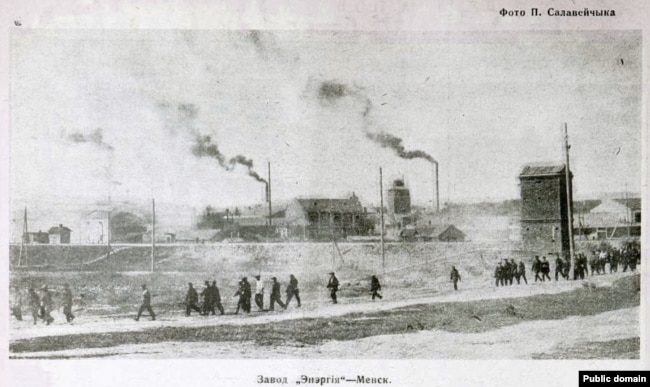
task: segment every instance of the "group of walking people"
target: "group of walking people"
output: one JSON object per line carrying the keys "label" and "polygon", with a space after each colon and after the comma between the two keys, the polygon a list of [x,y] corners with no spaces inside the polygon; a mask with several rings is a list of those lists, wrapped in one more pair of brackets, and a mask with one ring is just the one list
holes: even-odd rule
{"label": "group of walking people", "polygon": [[527,284],[526,272],[525,265],[521,259],[519,263],[515,263],[514,259],[504,259],[503,261],[499,261],[494,274],[496,287],[500,286],[513,285],[513,278],[519,285],[523,279],[524,284]]}
{"label": "group of walking people", "polygon": [[[40,288],[40,295],[33,287],[29,287],[27,295],[28,299],[28,307],[33,319],[33,324],[36,325],[39,320],[48,325],[54,322],[54,318],[50,315],[54,308],[53,293],[49,288],[47,283]],[[72,293],[68,284],[66,282],[61,293],[63,312],[67,322],[69,323],[73,321],[75,317],[72,312]],[[22,297],[19,296],[18,302],[13,306],[11,311],[18,321],[22,321],[23,317],[22,310]]]}
{"label": "group of walking people", "polygon": [[[629,270],[634,271],[640,260],[640,253],[632,248],[624,248],[617,249],[593,251],[589,259],[584,253],[575,254],[573,280],[583,279],[587,276],[597,274],[613,273],[618,271],[618,266],[623,265],[622,272]],[[521,279],[527,284],[525,265],[521,259],[518,264],[512,259],[506,259],[498,262],[494,275],[496,286],[512,285],[514,278],[519,285]],[[551,281],[551,265],[545,256],[534,256],[531,269],[534,276],[534,282],[540,282]],[[568,257],[563,258],[557,253],[554,268],[555,282],[562,278],[569,280],[570,276],[571,262]]]}

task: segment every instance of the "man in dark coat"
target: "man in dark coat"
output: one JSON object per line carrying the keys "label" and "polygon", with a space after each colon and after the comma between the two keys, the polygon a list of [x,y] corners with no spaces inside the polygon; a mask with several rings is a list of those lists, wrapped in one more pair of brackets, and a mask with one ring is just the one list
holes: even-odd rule
{"label": "man in dark coat", "polygon": [[202,313],[201,309],[197,305],[199,300],[199,296],[192,283],[188,283],[188,289],[185,300],[186,304],[186,316],[190,316],[191,310],[195,310],[200,314]]}
{"label": "man in dark coat", "polygon": [[272,277],[272,290],[270,300],[270,310],[273,311],[274,309],[274,304],[277,302],[279,306],[283,307],[282,308],[286,309],[286,304],[283,303],[281,299],[281,286],[276,277]]}
{"label": "man in dark coat", "polygon": [[563,269],[564,263],[561,257],[558,255],[556,259],[555,266],[555,280],[558,281],[558,277],[561,276],[563,276]]}
{"label": "man in dark coat", "polygon": [[371,279],[371,286],[372,300],[375,300],[375,297],[378,297],[380,299],[384,298],[378,293],[381,289],[381,285],[378,279],[374,274]]}
{"label": "man in dark coat", "polygon": [[46,325],[50,325],[54,320],[50,313],[53,309],[53,304],[52,295],[47,286],[48,285],[43,285],[41,289],[41,316]]}
{"label": "man in dark coat", "polygon": [[240,307],[245,313],[250,313],[251,302],[251,288],[246,277],[244,277],[240,280],[238,289],[234,296],[239,296],[239,300],[235,314],[238,314]]}
{"label": "man in dark coat", "polygon": [[337,278],[336,277],[334,272],[330,272],[330,277],[328,282],[327,287],[330,291],[330,295],[333,302],[335,305],[337,302],[337,296],[336,294],[338,290],[339,286],[339,282]]}
{"label": "man in dark coat", "polygon": [[63,312],[66,318],[66,322],[72,322],[75,317],[72,312],[73,296],[70,288],[68,283],[65,283],[63,293]]}
{"label": "man in dark coat", "polygon": [[211,310],[214,311],[215,307],[219,310],[221,315],[225,314],[223,306],[221,300],[220,292],[216,284],[216,280],[213,280],[211,287],[211,292],[213,304]]}
{"label": "man in dark coat", "polygon": [[290,279],[289,284],[286,289],[287,297],[285,304],[285,310],[289,303],[295,295],[298,304],[298,308],[302,307],[301,306],[301,302],[299,294],[298,281],[293,274],[290,274]]}
{"label": "man in dark coat", "polygon": [[546,278],[550,281],[551,281],[550,274],[549,276],[550,270],[550,263],[547,261],[545,256],[542,257],[541,267],[540,271],[542,272],[542,279],[544,282]]}
{"label": "man in dark coat", "polygon": [[518,272],[518,273],[524,281],[526,285],[527,284],[527,280],[526,275],[525,265],[521,259],[520,261],[517,268]]}
{"label": "man in dark coat", "polygon": [[542,283],[544,280],[542,275],[540,278],[541,266],[541,262],[539,258],[539,256],[535,256],[535,258],[532,265],[532,269],[535,275],[535,284],[539,279]]}
{"label": "man in dark coat", "polygon": [[503,285],[503,276],[502,278],[503,272],[503,267],[501,262],[498,262],[497,266],[495,269],[494,278],[495,276],[495,285],[498,287],[500,284]]}
{"label": "man in dark coat", "polygon": [[30,287],[28,291],[29,303],[29,308],[31,313],[33,317],[33,324],[36,325],[39,317],[40,307],[41,301],[39,296],[36,292],[33,287]]}
{"label": "man in dark coat", "polygon": [[244,310],[246,313],[250,313],[251,309],[251,304],[252,292],[250,284],[245,276],[242,280],[243,298],[243,302],[242,306]]}
{"label": "man in dark coat", "polygon": [[201,297],[203,298],[202,309],[202,315],[207,316],[211,314],[209,313],[215,314],[212,290],[209,281],[206,280],[204,283],[204,288],[201,293]]}
{"label": "man in dark coat", "polygon": [[458,290],[457,283],[457,282],[461,280],[461,277],[458,271],[455,267],[456,266],[452,266],[452,268],[450,276],[451,281],[453,282],[454,290]]}
{"label": "man in dark coat", "polygon": [[140,307],[136,319],[135,317],[135,321],[139,321],[140,318],[142,314],[145,310],[149,313],[152,319],[152,321],[156,320],[155,315],[155,314],[152,309],[151,304],[151,295],[148,289],[147,288],[146,284],[142,284],[142,286],[143,294],[142,292],[143,301]]}

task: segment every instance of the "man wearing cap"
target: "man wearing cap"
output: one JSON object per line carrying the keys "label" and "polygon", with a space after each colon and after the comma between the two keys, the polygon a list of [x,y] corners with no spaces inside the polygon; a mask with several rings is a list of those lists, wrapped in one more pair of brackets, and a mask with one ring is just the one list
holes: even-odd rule
{"label": "man wearing cap", "polygon": [[289,303],[295,295],[298,304],[298,308],[302,307],[301,306],[301,302],[299,294],[298,281],[293,274],[290,274],[290,280],[286,290],[287,295],[287,299],[285,303],[285,310]]}
{"label": "man wearing cap", "polygon": [[213,304],[212,308],[213,312],[215,307],[219,310],[221,315],[224,315],[224,309],[221,300],[220,292],[216,284],[216,280],[213,280],[211,287]]}
{"label": "man wearing cap", "polygon": [[46,325],[50,325],[54,320],[50,314],[52,310],[53,306],[52,295],[48,289],[47,285],[43,285],[41,289],[41,313],[43,321],[46,322]]}
{"label": "man wearing cap", "polygon": [[212,290],[209,281],[206,280],[204,283],[205,287],[201,293],[201,297],[203,298],[202,311],[202,315],[207,316],[212,312],[213,316],[215,314]]}
{"label": "man wearing cap", "polygon": [[339,282],[337,278],[336,277],[334,272],[330,272],[330,277],[327,286],[328,289],[330,289],[330,295],[334,304],[337,304],[337,298],[336,294],[338,290],[339,286]]}
{"label": "man wearing cap", "polygon": [[256,291],[254,300],[259,310],[262,311],[263,307],[264,285],[260,275],[253,276],[256,280]]}
{"label": "man wearing cap", "polygon": [[188,285],[188,289],[185,300],[186,304],[186,316],[190,316],[191,310],[195,310],[201,314],[201,309],[197,305],[199,299],[198,294],[194,287],[191,281]]}
{"label": "man wearing cap", "polygon": [[450,280],[453,282],[454,290],[458,290],[457,283],[457,282],[461,280],[461,277],[458,271],[455,267],[456,266],[452,266],[452,268],[450,276]]}
{"label": "man wearing cap", "polygon": [[30,287],[28,291],[29,301],[29,308],[31,313],[33,317],[34,325],[36,325],[39,317],[40,301],[41,303],[40,298],[38,294],[36,292],[33,287]]}
{"label": "man wearing cap", "polygon": [[143,302],[139,309],[137,316],[134,321],[139,321],[140,318],[142,314],[145,310],[148,311],[153,321],[156,319],[155,314],[152,309],[151,304],[151,295],[147,288],[146,284],[142,284],[142,288],[143,292],[142,294],[143,298]]}
{"label": "man wearing cap", "polygon": [[72,312],[72,293],[68,283],[65,283],[63,293],[63,312],[65,316],[68,323],[72,322],[75,317]]}
{"label": "man wearing cap", "polygon": [[270,301],[270,310],[273,311],[275,302],[277,302],[282,308],[286,309],[286,305],[281,301],[281,286],[276,277],[272,277],[272,289]]}

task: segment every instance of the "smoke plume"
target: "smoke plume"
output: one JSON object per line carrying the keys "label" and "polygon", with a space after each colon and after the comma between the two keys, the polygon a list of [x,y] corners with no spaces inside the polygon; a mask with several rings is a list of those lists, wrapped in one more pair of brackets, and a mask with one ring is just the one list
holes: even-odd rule
{"label": "smoke plume", "polygon": [[253,177],[257,182],[267,183],[267,181],[263,178],[253,169],[254,167],[253,160],[249,159],[242,155],[238,155],[226,161],[227,159],[219,150],[217,144],[213,143],[210,136],[198,136],[195,141],[194,145],[192,147],[192,152],[195,156],[202,157],[208,157],[216,160],[222,168],[223,168],[227,171],[233,171],[237,165],[243,165],[247,170],[248,176]]}
{"label": "smoke plume", "polygon": [[400,158],[409,159],[421,158],[433,163],[437,163],[434,158],[425,152],[420,150],[406,151],[404,146],[402,144],[402,139],[384,132],[375,133],[367,132],[366,130],[365,136],[382,147],[392,149]]}
{"label": "smoke plume", "polygon": [[67,139],[75,143],[89,143],[97,146],[105,150],[109,151],[113,151],[115,149],[110,145],[103,141],[103,136],[102,129],[98,128],[89,135],[85,135],[81,133],[77,132],[68,135]]}
{"label": "smoke plume", "polygon": [[372,100],[358,87],[351,87],[345,84],[330,80],[321,82],[318,91],[318,98],[322,101],[326,101],[330,103],[334,103],[347,96],[351,96],[363,103],[363,110],[360,112],[363,124],[362,129],[367,138],[384,148],[392,149],[400,158],[409,159],[413,159],[417,158],[424,159],[432,163],[438,163],[432,156],[425,152],[420,150],[407,151],[402,143],[402,139],[383,131],[375,132],[369,129],[374,126],[370,119],[370,114],[373,108]]}

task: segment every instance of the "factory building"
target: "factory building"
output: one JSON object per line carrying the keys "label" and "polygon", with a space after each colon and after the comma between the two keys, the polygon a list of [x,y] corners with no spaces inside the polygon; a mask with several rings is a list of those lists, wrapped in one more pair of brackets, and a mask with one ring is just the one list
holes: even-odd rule
{"label": "factory building", "polygon": [[374,229],[374,224],[368,220],[367,213],[356,196],[352,194],[350,198],[342,199],[315,198],[295,199],[288,204],[285,211],[285,222],[289,236],[315,240],[337,238],[345,238],[349,236],[357,236],[370,235]]}
{"label": "factory building", "polygon": [[519,176],[521,193],[521,226],[522,240],[525,249],[542,254],[560,253],[562,255],[568,255],[570,250],[570,240],[569,229],[570,225],[568,204],[572,202],[571,191],[571,177],[567,183],[565,165],[547,165],[545,166],[525,166]]}

